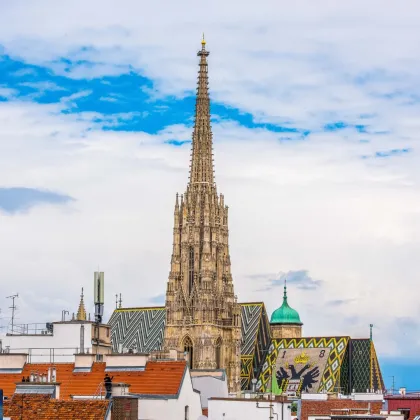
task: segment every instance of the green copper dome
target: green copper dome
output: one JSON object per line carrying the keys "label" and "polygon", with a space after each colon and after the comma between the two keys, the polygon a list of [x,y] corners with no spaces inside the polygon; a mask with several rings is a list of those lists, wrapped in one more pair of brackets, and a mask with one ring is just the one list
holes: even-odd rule
{"label": "green copper dome", "polygon": [[283,303],[281,307],[275,310],[272,314],[270,324],[297,324],[302,325],[298,312],[289,306],[287,300],[287,295],[286,284],[284,287],[284,292]]}

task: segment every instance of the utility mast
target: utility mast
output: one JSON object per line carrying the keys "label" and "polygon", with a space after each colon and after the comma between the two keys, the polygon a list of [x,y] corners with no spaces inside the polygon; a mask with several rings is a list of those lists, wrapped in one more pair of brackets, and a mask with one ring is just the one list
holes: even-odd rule
{"label": "utility mast", "polygon": [[11,326],[11,332],[13,335],[14,331],[14,323],[15,311],[17,310],[17,306],[15,304],[15,299],[19,297],[18,293],[17,294],[6,297],[12,299],[12,305],[8,308],[11,309],[12,309]]}

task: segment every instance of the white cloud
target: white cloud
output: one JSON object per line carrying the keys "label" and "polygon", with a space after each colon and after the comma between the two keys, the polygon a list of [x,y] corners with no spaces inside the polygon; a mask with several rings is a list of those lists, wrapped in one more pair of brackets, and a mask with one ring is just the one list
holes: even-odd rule
{"label": "white cloud", "polygon": [[43,81],[39,82],[23,82],[18,85],[29,87],[38,90],[42,92],[49,91],[57,91],[64,90],[66,89],[52,82],[48,81]]}
{"label": "white cloud", "polygon": [[[300,311],[308,335],[333,334],[367,335],[373,321],[379,355],[407,356],[420,350],[415,336],[404,336],[406,346],[398,347],[395,340],[406,333],[398,327],[418,316],[416,293],[420,241],[419,154],[418,150],[420,65],[418,24],[420,8],[413,0],[404,7],[391,1],[315,2],[258,2],[258,6],[235,1],[200,4],[189,1],[157,3],[120,2],[114,6],[93,1],[59,6],[51,0],[32,4],[18,0],[0,7],[0,40],[9,55],[79,78],[118,74],[133,68],[152,79],[155,95],[184,95],[195,88],[197,49],[201,32],[205,30],[210,51],[210,85],[213,99],[252,114],[256,121],[279,123],[313,131],[305,140],[286,141],[295,134],[278,134],[262,129],[248,129],[230,121],[218,120],[214,127],[216,179],[230,206],[230,240],[235,287],[241,301],[264,299],[270,312],[281,301],[281,292],[258,292],[266,283],[249,275],[307,270],[310,277],[323,281],[323,287],[312,291],[290,289],[290,304]],[[157,134],[100,131],[106,118],[97,113],[59,114],[75,96],[57,105],[36,105],[29,102],[0,103],[0,177],[2,185],[52,189],[76,198],[67,208],[37,207],[27,216],[0,216],[1,283],[5,285],[4,295],[37,287],[48,299],[34,310],[37,294],[28,295],[20,316],[25,320],[46,314],[58,316],[61,309],[77,310],[79,287],[89,285],[98,263],[106,272],[107,308],[112,307],[113,294],[122,291],[125,305],[141,305],[165,291],[172,241],[172,209],[176,191],[183,192],[187,179],[189,145],[174,147],[162,143],[167,139],[189,140],[191,129],[182,125],[167,127]],[[351,127],[332,133],[324,133],[323,124],[338,122],[368,125],[366,134]],[[390,158],[360,158],[406,147],[412,152]],[[348,300],[345,306],[328,305],[328,301]],[[71,67],[61,58],[77,61]]]}
{"label": "white cloud", "polygon": [[3,86],[0,86],[0,98],[7,99],[11,98],[17,94],[18,92],[14,89]]}

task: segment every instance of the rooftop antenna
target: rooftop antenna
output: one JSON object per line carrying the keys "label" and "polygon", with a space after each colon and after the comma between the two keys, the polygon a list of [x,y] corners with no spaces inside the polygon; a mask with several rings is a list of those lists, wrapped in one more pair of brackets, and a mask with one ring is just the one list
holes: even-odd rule
{"label": "rooftop antenna", "polygon": [[17,310],[17,306],[15,304],[15,299],[19,297],[18,293],[17,293],[13,295],[6,297],[12,299],[12,305],[8,308],[12,309],[11,326],[11,331],[13,335],[14,329],[14,325],[15,311]]}
{"label": "rooftop antenna", "polygon": [[120,292],[119,304],[119,308],[122,308],[122,296]]}
{"label": "rooftop antenna", "polygon": [[69,311],[64,309],[62,311],[62,322],[66,321],[65,320],[66,313],[68,315],[69,315]]}
{"label": "rooftop antenna", "polygon": [[373,339],[373,329],[374,325],[372,324],[370,324],[370,341],[374,340]]}
{"label": "rooftop antenna", "polygon": [[94,273],[94,292],[95,314],[95,322],[98,324],[102,323],[102,320],[104,308],[104,272],[98,271]]}
{"label": "rooftop antenna", "polygon": [[116,301],[115,302],[115,306],[116,304],[115,308],[118,309],[118,294],[115,294]]}
{"label": "rooftop antenna", "polygon": [[392,390],[391,392],[393,396],[395,389],[395,376],[393,375],[389,377],[392,378]]}

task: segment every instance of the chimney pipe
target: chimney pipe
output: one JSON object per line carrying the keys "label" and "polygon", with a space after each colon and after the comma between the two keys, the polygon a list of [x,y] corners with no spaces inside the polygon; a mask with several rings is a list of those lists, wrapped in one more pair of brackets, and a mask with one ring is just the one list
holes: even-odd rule
{"label": "chimney pipe", "polygon": [[84,324],[82,324],[80,328],[80,353],[83,354],[84,354],[84,349],[85,351],[84,344]]}

